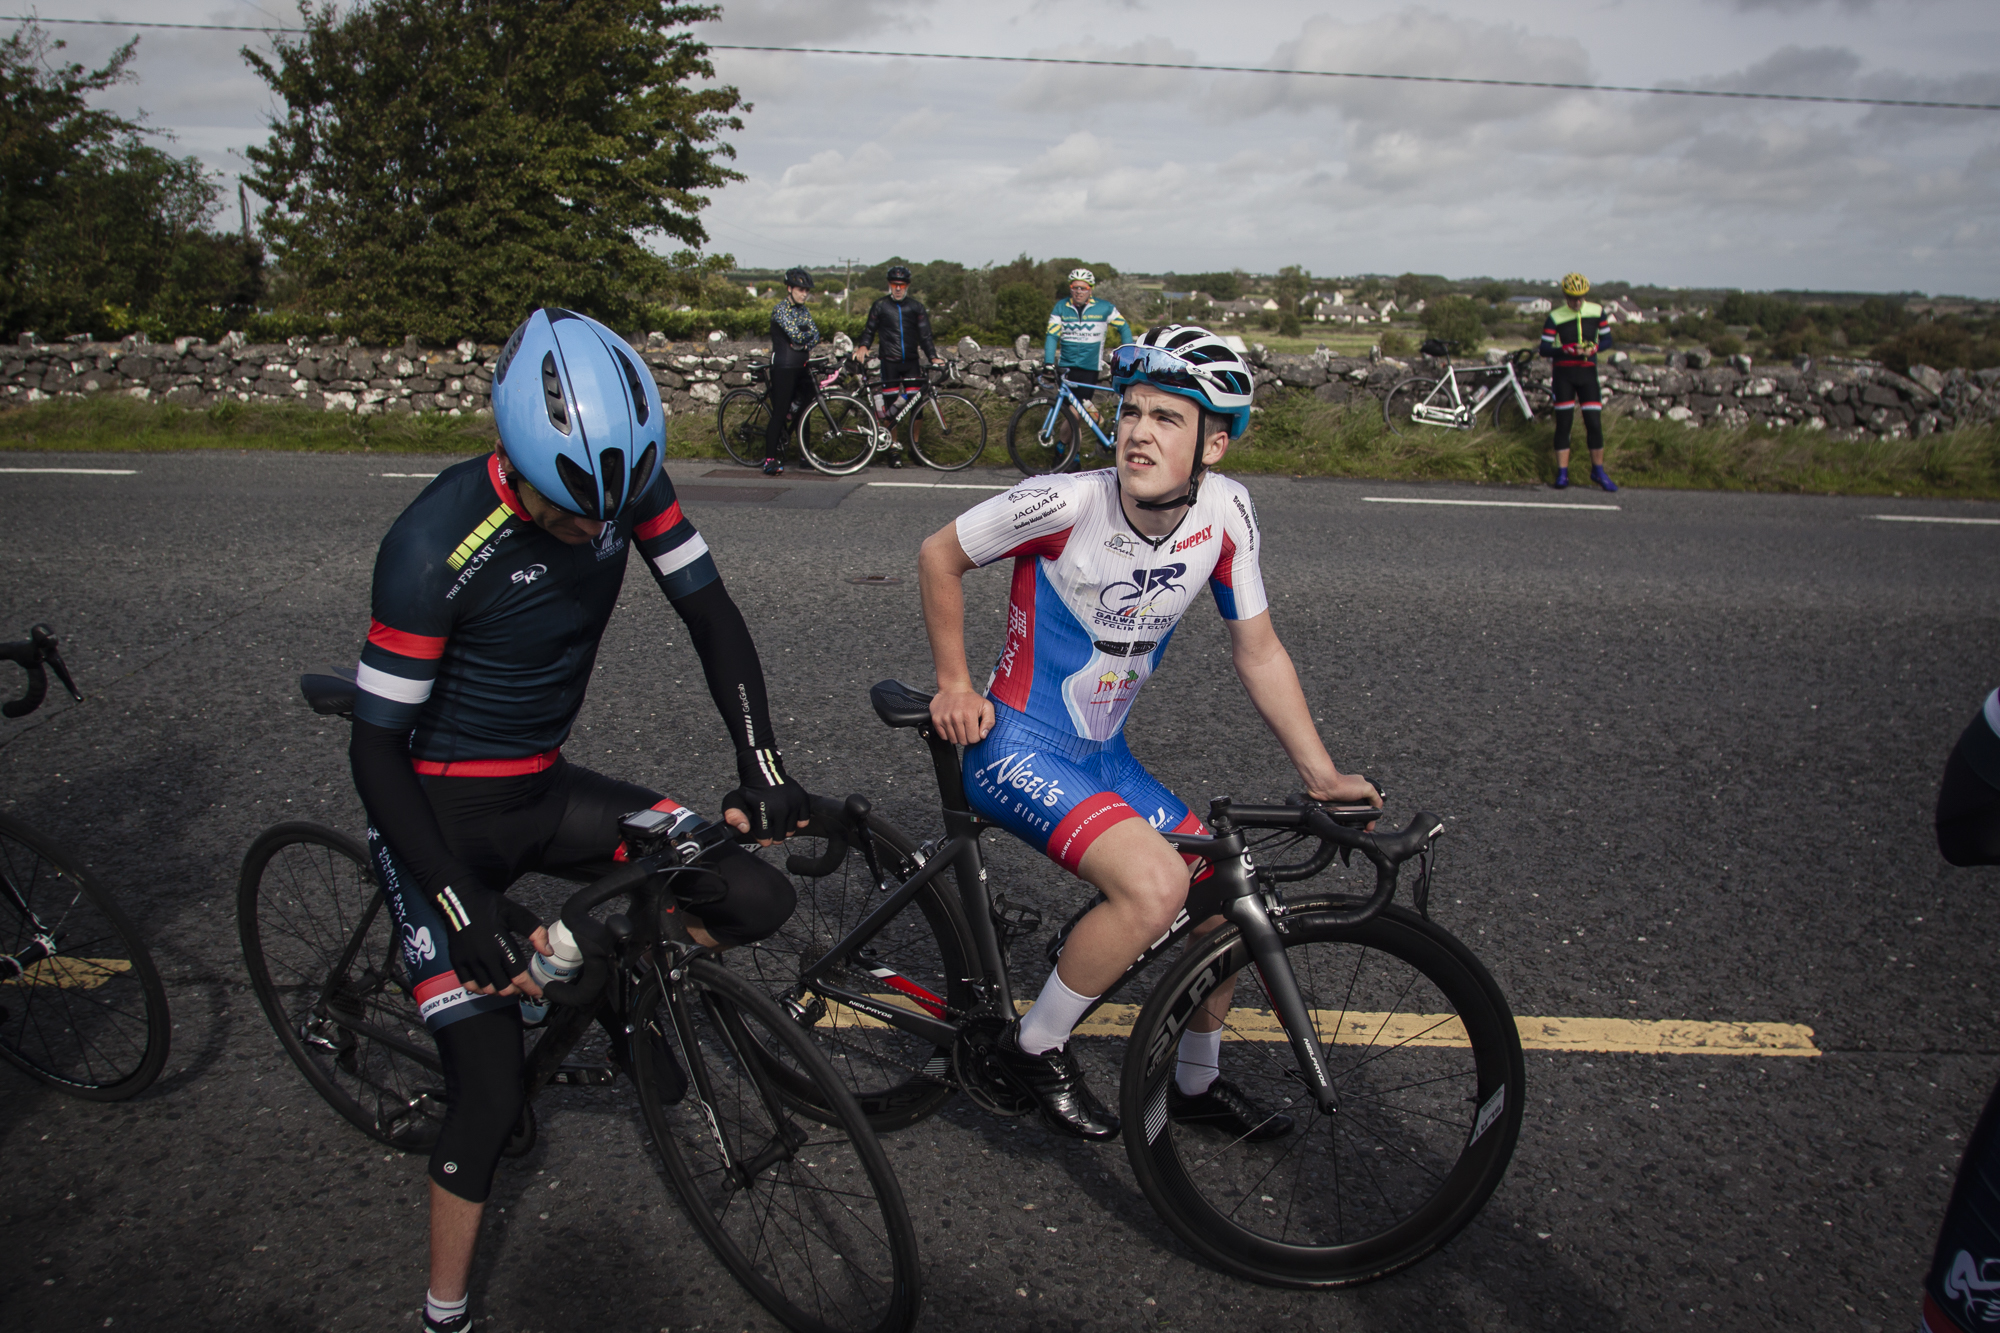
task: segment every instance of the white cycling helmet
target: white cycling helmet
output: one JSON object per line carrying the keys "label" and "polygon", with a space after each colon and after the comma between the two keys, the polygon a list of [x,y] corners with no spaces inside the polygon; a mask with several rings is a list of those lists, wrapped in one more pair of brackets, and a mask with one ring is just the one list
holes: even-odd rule
{"label": "white cycling helmet", "polygon": [[1097,283],[1094,273],[1086,268],[1077,268],[1070,272],[1067,280],[1068,284],[1082,283],[1090,287],[1094,288]]}
{"label": "white cycling helmet", "polygon": [[1162,390],[1193,399],[1209,411],[1228,418],[1230,438],[1239,438],[1248,427],[1254,387],[1254,373],[1238,353],[1212,332],[1200,326],[1174,324],[1150,328],[1137,342],[1117,348],[1112,357],[1112,389],[1121,391],[1135,382],[1144,382]]}

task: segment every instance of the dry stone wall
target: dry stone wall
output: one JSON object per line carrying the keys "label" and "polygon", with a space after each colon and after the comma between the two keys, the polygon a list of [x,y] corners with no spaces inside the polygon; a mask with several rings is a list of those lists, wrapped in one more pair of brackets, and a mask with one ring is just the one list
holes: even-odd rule
{"label": "dry stone wall", "polygon": [[[110,394],[200,408],[223,402],[284,403],[363,415],[421,412],[490,415],[491,372],[499,346],[464,341],[449,349],[371,348],[328,340],[249,345],[236,336],[218,345],[200,341],[43,344],[24,334],[16,346],[0,349],[0,403],[18,406],[53,398]],[[1699,425],[1799,426],[1853,438],[1911,438],[1991,421],[2000,415],[2000,370],[1939,372],[1919,365],[1906,377],[1872,362],[1836,360],[1772,369],[1739,357],[1720,365],[1700,350],[1670,355],[1665,365],[1639,364],[1616,352],[1601,374],[1609,413]],[[769,359],[763,342],[670,343],[657,334],[632,342],[656,380],[669,413],[708,413],[730,387],[751,383],[750,369]],[[1283,390],[1304,391],[1331,403],[1379,398],[1404,375],[1439,373],[1443,362],[1267,354],[1259,344],[1251,352],[1260,404]],[[967,337],[944,353],[959,366],[961,385],[1017,400],[1027,396],[1043,368],[1040,345],[1023,338],[1010,348],[983,347]],[[1547,362],[1536,361],[1525,369],[1531,404],[1543,411],[1549,401]],[[849,345],[841,336],[832,345],[844,355]],[[1486,363],[1460,362],[1461,370],[1476,370]]]}

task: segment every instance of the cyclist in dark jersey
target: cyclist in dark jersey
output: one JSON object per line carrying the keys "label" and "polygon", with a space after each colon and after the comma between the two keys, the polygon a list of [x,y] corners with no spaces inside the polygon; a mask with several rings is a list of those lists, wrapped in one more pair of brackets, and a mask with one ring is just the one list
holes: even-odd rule
{"label": "cyclist in dark jersey", "polygon": [[[747,627],[661,466],[664,414],[652,379],[611,329],[565,310],[536,311],[510,338],[496,364],[493,403],[502,445],[491,455],[446,468],[403,513],[382,542],[374,572],[371,627],[360,659],[351,764],[370,822],[370,850],[398,929],[406,981],[440,1050],[449,1105],[431,1161],[431,1282],[425,1328],[450,1333],[470,1328],[464,1296],[480,1218],[498,1156],[522,1109],[521,996],[540,997],[517,935],[550,952],[541,923],[503,893],[525,871],[606,868],[619,851],[618,819],[633,810],[681,808],[656,792],[568,764],[560,750],[575,720],[633,546],[687,627],[738,758],[739,787],[724,798],[724,817],[740,834],[776,840],[804,821],[808,797],[785,773],[774,742],[761,666]],[[715,900],[691,904],[691,933],[706,943],[745,944],[776,931],[794,907],[788,879],[735,847],[720,861]]]}
{"label": "cyclist in dark jersey", "polygon": [[1574,418],[1580,405],[1583,416],[1593,482],[1609,493],[1619,489],[1605,471],[1601,392],[1597,368],[1597,356],[1612,345],[1611,323],[1603,308],[1584,299],[1590,286],[1583,274],[1571,272],[1561,280],[1564,304],[1547,314],[1541,336],[1538,353],[1552,360],[1551,394],[1556,423],[1554,448],[1557,465],[1555,489],[1567,488],[1569,482],[1570,440]]}
{"label": "cyclist in dark jersey", "polygon": [[[874,302],[853,352],[855,361],[864,361],[879,335],[882,392],[874,404],[879,415],[890,416],[902,406],[902,397],[922,387],[924,370],[918,358],[919,348],[933,365],[939,360],[928,312],[922,303],[909,296],[911,272],[901,264],[890,267],[886,275],[888,294]],[[901,444],[892,442],[891,466],[901,466]]]}
{"label": "cyclist in dark jersey", "polygon": [[[2000,1084],[1996,1084],[1967,1144],[1924,1286],[1920,1329],[1925,1333],[1968,1333],[2000,1322]],[[2000,689],[1989,694],[1947,760],[1934,823],[1939,849],[1947,861],[1960,867],[2000,865]]]}
{"label": "cyclist in dark jersey", "polygon": [[796,266],[785,274],[786,298],[773,308],[769,330],[772,346],[769,418],[766,429],[766,455],[762,469],[767,476],[783,474],[784,438],[813,396],[808,361],[811,349],[822,340],[807,303],[815,284],[810,271]]}

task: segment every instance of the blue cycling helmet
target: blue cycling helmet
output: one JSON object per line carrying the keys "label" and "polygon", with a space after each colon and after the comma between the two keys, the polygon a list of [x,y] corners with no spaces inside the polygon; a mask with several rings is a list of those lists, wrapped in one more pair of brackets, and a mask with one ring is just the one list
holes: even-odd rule
{"label": "blue cycling helmet", "polygon": [[1212,413],[1228,418],[1230,439],[1240,438],[1250,421],[1255,375],[1237,352],[1211,331],[1195,325],[1167,325],[1150,328],[1137,342],[1120,347],[1112,354],[1112,389],[1121,391],[1137,381],[1194,400]]}
{"label": "blue cycling helmet", "polygon": [[520,475],[553,504],[589,519],[610,521],[648,487],[664,453],[664,413],[656,384],[628,344],[603,323],[565,309],[538,309],[511,334],[495,364],[492,404],[501,444]]}

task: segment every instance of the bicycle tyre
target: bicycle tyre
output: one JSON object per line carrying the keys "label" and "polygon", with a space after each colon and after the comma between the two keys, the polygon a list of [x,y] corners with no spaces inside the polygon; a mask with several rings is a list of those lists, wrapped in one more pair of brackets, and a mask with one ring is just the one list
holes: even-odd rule
{"label": "bicycle tyre", "polygon": [[768,396],[763,389],[740,387],[732,390],[721,399],[717,411],[718,431],[723,449],[734,462],[747,467],[760,467],[765,453],[765,441],[770,415]]}
{"label": "bicycle tyre", "polygon": [[1492,427],[1498,431],[1514,431],[1526,426],[1532,420],[1532,416],[1523,416],[1520,404],[1510,389],[1502,393],[1496,400],[1491,410]]}
{"label": "bicycle tyre", "polygon": [[942,472],[955,472],[972,466],[984,452],[987,428],[983,412],[970,398],[954,393],[939,393],[920,404],[906,419],[904,427],[906,441],[913,455],[926,466]]}
{"label": "bicycle tyre", "polygon": [[1014,411],[1007,428],[1007,447],[1011,459],[1023,475],[1030,476],[1061,472],[1074,461],[1079,447],[1080,425],[1073,428],[1071,441],[1064,443],[1058,429],[1058,420],[1053,410],[1058,401],[1057,395],[1044,393],[1032,396]]}
{"label": "bicycle tyre", "polygon": [[252,844],[240,876],[237,908],[240,940],[255,995],[285,1049],[317,1092],[345,1119],[384,1145],[411,1152],[428,1151],[435,1142],[447,1107],[441,1063],[407,987],[393,917],[377,884],[365,847],[341,832],[312,823],[292,822],[271,827]]}
{"label": "bicycle tyre", "polygon": [[1409,377],[1395,384],[1383,400],[1384,420],[1391,432],[1400,435],[1414,433],[1417,424],[1412,415],[1412,408],[1427,399],[1437,388],[1439,381],[1433,378]]}
{"label": "bicycle tyre", "polygon": [[[803,970],[876,908],[882,895],[863,856],[851,848],[831,873],[813,878],[794,876],[797,910],[772,937],[732,952],[730,960],[795,1015],[814,1014],[805,1028],[827,1045],[840,1080],[878,1133],[904,1129],[934,1114],[953,1094],[953,1050],[877,1023],[799,984]],[[874,938],[865,954],[832,980],[849,989],[879,996],[890,1003],[909,986],[941,1001],[946,1017],[962,1017],[974,1003],[975,952],[956,894],[956,870],[949,870],[926,888]],[[917,871],[916,843],[878,814],[870,813],[868,824],[884,874],[901,881]],[[811,1088],[778,1072],[779,1085],[804,1114],[822,1117],[830,1109],[813,1101]],[[824,839],[795,838],[779,847],[813,859],[825,849]],[[817,797],[815,815],[825,820],[837,816],[838,803]]]}
{"label": "bicycle tyre", "polygon": [[[633,1065],[646,1124],[683,1206],[720,1261],[769,1312],[798,1333],[898,1333],[913,1326],[921,1305],[920,1263],[914,1229],[897,1178],[879,1141],[812,1038],[772,999],[714,959],[698,958],[688,964],[670,996],[656,972],[635,997],[631,1018]],[[814,1085],[831,1115],[803,1125],[767,1074],[775,1061]],[[688,1091],[673,1103],[662,1099],[661,1087],[679,1082],[663,1063],[678,1058]]]}
{"label": "bicycle tyre", "polygon": [[823,393],[807,406],[797,428],[797,442],[802,456],[810,466],[827,475],[838,476],[850,475],[866,466],[878,446],[878,430],[872,410],[858,399],[843,394]]}
{"label": "bicycle tyre", "polygon": [[100,883],[66,850],[16,818],[0,814],[0,875],[21,903],[10,913],[0,910],[6,929],[5,952],[16,957],[33,946],[40,933],[53,938],[54,952],[0,985],[0,1056],[48,1086],[84,1100],[106,1102],[133,1097],[155,1081],[169,1054],[171,1024],[166,994],[154,964],[131,921]]}
{"label": "bicycle tyre", "polygon": [[[1445,1243],[1475,1216],[1502,1179],[1519,1133],[1525,1070],[1517,1028],[1497,984],[1465,946],[1436,924],[1394,905],[1361,926],[1338,927],[1314,907],[1352,906],[1350,899],[1295,903],[1286,916],[1285,948],[1315,1018],[1340,1105],[1332,1116],[1322,1114],[1306,1090],[1236,927],[1226,926],[1183,958],[1154,990],[1134,1027],[1120,1084],[1128,1155],[1145,1195],[1178,1236],[1217,1268],[1258,1282],[1306,1289],[1369,1282],[1415,1263]],[[1220,976],[1239,971],[1238,992],[1226,1026],[1224,1073],[1260,1106],[1284,1108],[1297,1119],[1290,1133],[1267,1143],[1226,1142],[1172,1120],[1166,1108],[1181,1021]]]}

